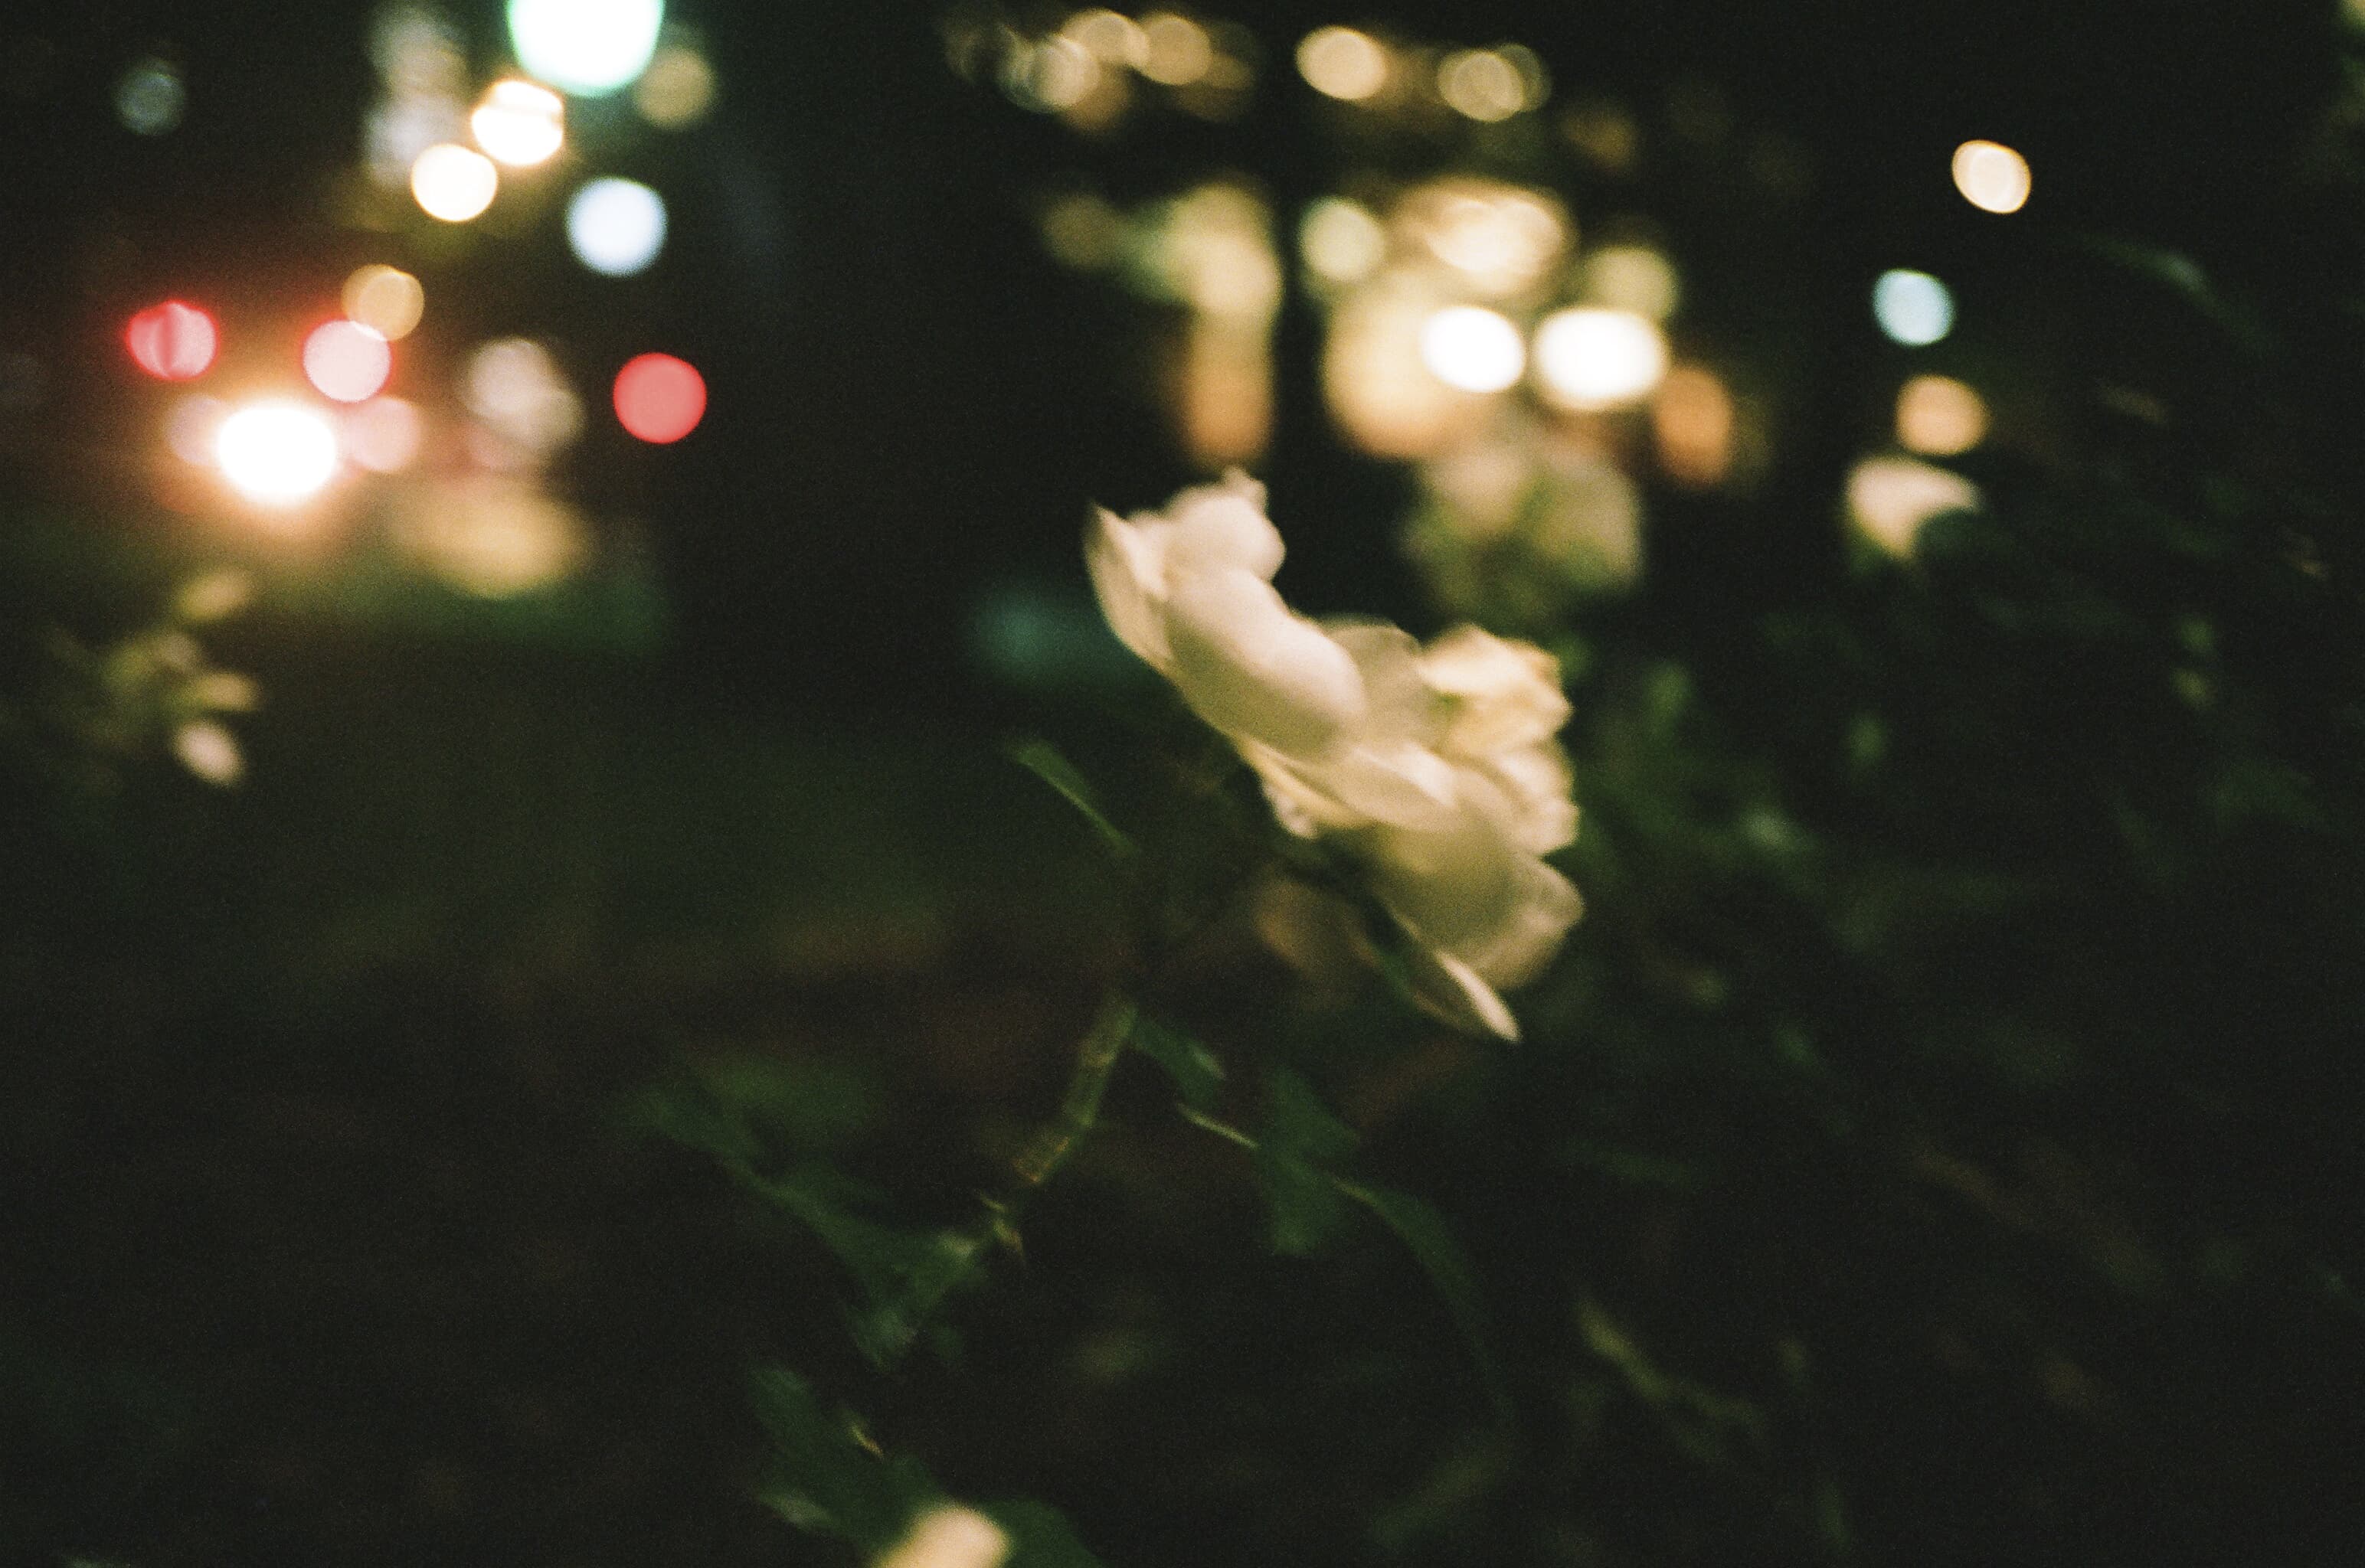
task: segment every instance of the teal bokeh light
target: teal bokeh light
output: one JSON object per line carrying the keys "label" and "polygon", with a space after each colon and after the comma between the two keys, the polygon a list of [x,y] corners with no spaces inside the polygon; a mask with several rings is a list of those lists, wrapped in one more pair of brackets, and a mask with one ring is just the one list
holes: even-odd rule
{"label": "teal bokeh light", "polygon": [[1909,346],[1923,346],[1943,340],[1951,330],[1955,318],[1955,304],[1951,292],[1940,279],[1923,273],[1901,269],[1886,272],[1877,282],[1873,294],[1873,312],[1883,332],[1895,342]]}
{"label": "teal bokeh light", "polygon": [[510,0],[507,14],[511,41],[520,63],[530,75],[575,95],[600,95],[630,84],[645,69],[654,51],[664,17],[664,0]]}

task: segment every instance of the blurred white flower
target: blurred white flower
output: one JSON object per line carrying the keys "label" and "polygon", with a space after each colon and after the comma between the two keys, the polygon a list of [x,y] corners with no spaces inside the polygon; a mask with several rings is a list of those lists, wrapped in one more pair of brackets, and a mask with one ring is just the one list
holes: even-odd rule
{"label": "blurred white flower", "polygon": [[1182,491],[1163,512],[1123,520],[1103,510],[1088,536],[1087,559],[1105,615],[1126,645],[1171,679],[1191,708],[1230,739],[1259,775],[1279,821],[1296,835],[1330,837],[1367,868],[1373,892],[1420,946],[1431,972],[1417,977],[1422,998],[1457,1020],[1516,1039],[1518,1025],[1494,989],[1529,980],[1550,958],[1582,907],[1574,887],[1540,857],[1573,840],[1576,822],[1567,756],[1553,736],[1569,714],[1554,660],[1540,649],[1463,626],[1424,647],[1392,624],[1312,621],[1291,610],[1270,584],[1284,551],[1264,510],[1263,487],[1235,471],[1218,485]]}
{"label": "blurred white flower", "polygon": [[915,1519],[902,1540],[876,1560],[873,1568],[999,1568],[1008,1556],[1012,1546],[1006,1533],[989,1517],[967,1507],[947,1504],[926,1510]]}

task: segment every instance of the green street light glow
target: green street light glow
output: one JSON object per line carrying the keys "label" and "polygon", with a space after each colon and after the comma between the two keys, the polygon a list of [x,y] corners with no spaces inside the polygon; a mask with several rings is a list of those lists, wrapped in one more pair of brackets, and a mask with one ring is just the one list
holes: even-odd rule
{"label": "green street light glow", "polygon": [[664,16],[664,0],[510,0],[507,15],[512,44],[521,65],[532,76],[572,95],[587,96],[609,94],[630,84],[645,69],[654,51]]}

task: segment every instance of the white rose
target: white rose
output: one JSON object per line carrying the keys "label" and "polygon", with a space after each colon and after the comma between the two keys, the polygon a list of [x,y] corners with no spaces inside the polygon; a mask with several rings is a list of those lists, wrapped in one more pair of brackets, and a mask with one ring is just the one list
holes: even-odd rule
{"label": "white rose", "polygon": [[1530,979],[1549,958],[1581,908],[1574,887],[1539,857],[1571,842],[1576,826],[1568,759],[1553,735],[1569,716],[1554,661],[1540,649],[1463,626],[1425,648],[1395,626],[1355,622],[1316,622],[1289,610],[1269,581],[1283,557],[1280,537],[1263,513],[1263,488],[1235,472],[1221,484],[1182,492],[1164,514],[1099,515],[1087,542],[1087,560],[1108,621],[1126,645],[1171,679],[1191,708],[1230,739],[1259,775],[1277,817],[1291,833],[1335,839],[1367,867],[1374,893],[1422,947],[1430,971],[1419,977],[1424,999],[1456,1019],[1515,1038],[1517,1025],[1493,988]]}

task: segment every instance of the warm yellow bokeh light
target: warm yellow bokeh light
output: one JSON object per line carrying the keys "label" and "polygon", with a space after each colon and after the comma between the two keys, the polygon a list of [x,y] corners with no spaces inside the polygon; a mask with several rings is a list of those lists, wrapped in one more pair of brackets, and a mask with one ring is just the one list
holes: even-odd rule
{"label": "warm yellow bokeh light", "polygon": [[1983,441],[1989,429],[1989,411],[1978,393],[1962,381],[1942,375],[1925,375],[1912,377],[1901,387],[1896,409],[1896,426],[1899,442],[1909,451],[1925,455],[1948,456],[1969,451]]}
{"label": "warm yellow bokeh light", "polygon": [[1721,378],[1701,365],[1682,365],[1670,370],[1652,407],[1653,428],[1662,469],[1677,483],[1705,487],[1722,482],[1733,465],[1737,413],[1731,395]]}
{"label": "warm yellow bokeh light", "polygon": [[698,122],[710,111],[715,94],[715,80],[712,67],[701,51],[683,44],[669,44],[660,48],[633,88],[633,104],[644,118],[657,128],[669,130],[684,129]]}
{"label": "warm yellow bokeh light", "polygon": [[1485,394],[1501,391],[1516,384],[1526,368],[1525,346],[1517,327],[1500,313],[1473,306],[1455,306],[1434,312],[1421,327],[1420,344],[1422,362],[1444,384],[1463,391]]}
{"label": "warm yellow bokeh light", "polygon": [[532,340],[510,338],[485,343],[470,357],[462,384],[463,402],[497,435],[530,460],[538,461],[579,436],[584,420],[581,401],[545,347]]}
{"label": "warm yellow bokeh light", "polygon": [[1478,178],[1448,178],[1419,186],[1400,203],[1394,217],[1399,230],[1460,274],[1471,287],[1487,297],[1504,298],[1536,283],[1564,253],[1572,234],[1564,208],[1545,195]]}
{"label": "warm yellow bokeh light", "polygon": [[1171,202],[1155,242],[1155,263],[1175,293],[1203,314],[1259,325],[1269,321],[1279,306],[1283,274],[1270,231],[1270,215],[1261,198],[1230,183],[1211,181]]}
{"label": "warm yellow bokeh light", "polygon": [[1448,56],[1439,68],[1437,82],[1440,96],[1453,109],[1470,118],[1489,124],[1508,119],[1528,106],[1527,83],[1515,63],[1498,51],[1471,49]]}
{"label": "warm yellow bokeh light", "polygon": [[498,171],[490,159],[471,149],[447,142],[431,146],[420,153],[411,168],[411,189],[421,209],[442,221],[458,223],[471,220],[488,209],[499,189]]}
{"label": "warm yellow bokeh light", "polygon": [[1149,79],[1169,86],[1185,85],[1205,77],[1215,62],[1213,44],[1205,29],[1189,18],[1171,13],[1159,13],[1144,17],[1139,25],[1144,41],[1138,69]]}
{"label": "warm yellow bokeh light", "polygon": [[470,128],[479,147],[497,162],[512,167],[531,167],[545,162],[556,152],[564,141],[564,104],[559,95],[537,84],[511,78],[492,84],[485,99],[471,115]]}
{"label": "warm yellow bokeh light", "polygon": [[1359,203],[1341,197],[1324,197],[1308,206],[1298,233],[1301,255],[1309,270],[1328,283],[1341,285],[1355,283],[1372,274],[1386,258],[1386,235],[1377,218]]}
{"label": "warm yellow bokeh light", "polygon": [[1385,85],[1390,69],[1386,49],[1369,35],[1346,27],[1331,26],[1309,33],[1299,44],[1295,60],[1302,75],[1317,91],[1339,101],[1359,102],[1373,96]]}
{"label": "warm yellow bokeh light", "polygon": [[1911,554],[1920,531],[1931,520],[1948,512],[1977,508],[1980,499],[1978,489],[1960,476],[1911,457],[1887,456],[1864,459],[1852,470],[1846,487],[1848,513],[1860,531],[1881,550],[1900,558]]}
{"label": "warm yellow bokeh light", "polygon": [[1057,110],[1077,106],[1101,84],[1102,65],[1091,51],[1069,36],[1054,36],[1036,47],[1029,55],[1025,84],[1026,95],[1043,107]]}
{"label": "warm yellow bokeh light", "polygon": [[1973,205],[1991,213],[2007,214],[2019,210],[2029,198],[2032,182],[2030,168],[2020,153],[2006,146],[1989,140],[1971,140],[1956,148],[1951,165],[1953,180],[1959,192]]}
{"label": "warm yellow bokeh light", "polygon": [[373,329],[388,341],[399,341],[416,329],[423,314],[424,292],[417,278],[393,266],[373,263],[358,269],[347,278],[342,292],[342,308],[348,319]]}
{"label": "warm yellow bokeh light", "polygon": [[1650,395],[1664,378],[1669,362],[1665,340],[1654,321],[1630,311],[1577,307],[1554,312],[1541,324],[1535,336],[1533,360],[1540,392],[1549,403],[1578,410],[1605,409],[1633,402]]}
{"label": "warm yellow bokeh light", "polygon": [[1424,457],[1449,449],[1485,417],[1491,405],[1445,385],[1423,363],[1421,341],[1424,325],[1443,303],[1430,286],[1416,276],[1384,274],[1346,297],[1333,318],[1321,367],[1326,400],[1342,431],[1363,451],[1387,457]]}
{"label": "warm yellow bokeh light", "polygon": [[1680,301],[1680,286],[1674,265],[1664,255],[1647,246],[1629,244],[1606,247],[1594,252],[1584,263],[1584,289],[1589,303],[1631,312],[1661,322],[1672,315]]}
{"label": "warm yellow bokeh light", "polygon": [[439,492],[432,505],[423,505],[398,522],[395,534],[434,575],[463,591],[487,599],[509,598],[545,587],[568,577],[588,557],[589,541],[584,521],[572,507],[516,478],[488,478]]}
{"label": "warm yellow bokeh light", "polygon": [[291,507],[314,498],[333,477],[339,456],[337,436],[328,419],[315,409],[289,402],[268,401],[241,408],[223,420],[215,435],[215,459],[232,487],[248,499],[266,506]]}
{"label": "warm yellow bokeh light", "polygon": [[1149,48],[1143,28],[1131,18],[1108,8],[1091,8],[1074,13],[1060,28],[1061,34],[1082,46],[1103,64],[1138,69],[1147,62]]}

